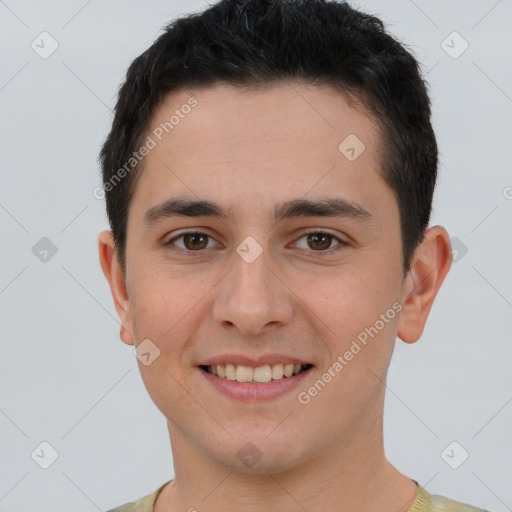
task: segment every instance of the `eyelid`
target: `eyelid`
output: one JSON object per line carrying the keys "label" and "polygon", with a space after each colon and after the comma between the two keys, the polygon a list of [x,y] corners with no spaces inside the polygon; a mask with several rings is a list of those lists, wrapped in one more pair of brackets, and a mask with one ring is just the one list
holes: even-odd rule
{"label": "eyelid", "polygon": [[[195,229],[190,229],[178,232],[171,238],[162,244],[166,247],[170,247],[172,243],[186,235],[195,234],[206,235],[211,241],[216,239],[210,234],[206,228],[193,228]],[[203,249],[195,251],[179,248],[176,249],[173,248],[169,249],[178,252],[196,253],[198,255],[204,253],[206,249]]]}
{"label": "eyelid", "polygon": [[338,250],[344,247],[349,245],[348,241],[333,233],[329,230],[324,228],[309,228],[308,231],[303,231],[293,244],[295,244],[302,238],[307,235],[312,234],[325,234],[330,236],[339,242],[338,244],[325,250],[316,251],[312,250],[302,249],[304,251],[317,255],[329,255],[334,253]]}
{"label": "eyelid", "polygon": [[[348,241],[342,238],[325,228],[309,228],[308,231],[302,231],[292,244],[296,244],[303,237],[310,234],[325,234],[330,236],[339,243],[335,246],[325,250],[313,251],[315,250],[300,249],[304,251],[319,255],[324,255],[331,254],[337,251],[337,248],[342,248],[349,245]],[[203,228],[195,228],[181,231],[174,235],[174,236],[164,243],[164,247],[169,247],[177,240],[186,235],[193,234],[198,234],[205,235],[212,240],[216,240],[213,236],[209,234],[207,229]],[[179,248],[176,249],[170,248],[172,251],[192,254],[198,256],[205,253],[206,249],[202,249],[196,251]]]}

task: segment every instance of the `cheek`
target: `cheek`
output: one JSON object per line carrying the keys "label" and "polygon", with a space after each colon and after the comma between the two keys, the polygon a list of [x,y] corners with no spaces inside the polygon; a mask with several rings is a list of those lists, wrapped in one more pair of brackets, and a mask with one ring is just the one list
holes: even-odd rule
{"label": "cheek", "polygon": [[194,316],[194,312],[204,294],[203,283],[190,277],[179,276],[176,272],[169,272],[169,268],[154,267],[139,270],[133,277],[131,285],[132,294],[131,303],[136,339],[140,341],[145,338],[151,338],[163,350],[169,350],[177,347],[176,342],[180,339],[180,335]]}
{"label": "cheek", "polygon": [[332,329],[331,335],[340,335],[343,339],[355,335],[360,330],[375,322],[398,298],[400,288],[396,279],[391,278],[388,272],[374,268],[371,272],[355,266],[351,268],[343,268],[313,279],[298,279],[294,291],[322,322]]}
{"label": "cheek", "polygon": [[[336,376],[323,399],[330,400],[349,408],[350,397],[358,397],[363,401],[372,399],[380,386],[380,379],[384,379],[394,347],[398,328],[398,317],[400,280],[384,270],[375,266],[364,267],[373,269],[365,272],[362,268],[345,269],[334,278],[326,279],[321,287],[315,288],[323,291],[311,295],[309,306],[321,320],[315,328],[324,330],[322,336],[329,351],[329,358],[323,371],[330,369]],[[301,292],[302,296],[313,284],[308,281]],[[324,329],[323,325],[327,325],[329,329]],[[337,367],[332,368],[337,360]]]}
{"label": "cheek", "polygon": [[350,274],[340,274],[340,279],[326,280],[322,293],[313,294],[309,306],[321,320],[318,324],[326,324],[329,329],[324,331],[323,339],[329,350],[329,359],[321,371],[329,382],[324,388],[317,384],[322,375],[316,375],[314,380],[307,384],[314,392],[319,386],[322,390],[317,400],[319,404],[328,404],[325,409],[339,418],[340,423],[354,421],[359,409],[354,408],[354,403],[360,403],[362,411],[379,397],[395,344],[398,322],[396,295],[397,284],[392,285],[386,278],[377,281],[373,275],[355,272]]}

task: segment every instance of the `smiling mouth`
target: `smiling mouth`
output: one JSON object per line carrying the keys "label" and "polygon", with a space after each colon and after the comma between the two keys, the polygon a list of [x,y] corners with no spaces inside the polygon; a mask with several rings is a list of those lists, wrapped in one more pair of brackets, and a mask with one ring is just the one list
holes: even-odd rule
{"label": "smiling mouth", "polygon": [[291,363],[287,364],[282,364],[266,365],[254,368],[249,366],[231,364],[221,365],[223,364],[211,365],[202,365],[198,367],[204,371],[223,379],[244,383],[263,384],[276,380],[280,380],[293,377],[310,369],[314,365],[308,364],[296,364]]}

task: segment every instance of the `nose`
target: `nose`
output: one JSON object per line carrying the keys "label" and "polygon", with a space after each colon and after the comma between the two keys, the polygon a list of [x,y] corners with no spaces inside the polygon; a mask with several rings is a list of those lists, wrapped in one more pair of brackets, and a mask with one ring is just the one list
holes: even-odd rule
{"label": "nose", "polygon": [[213,320],[224,327],[239,329],[241,335],[250,336],[257,336],[270,328],[276,328],[289,322],[293,314],[293,294],[287,286],[286,280],[280,275],[279,270],[270,267],[269,251],[265,249],[255,260],[249,263],[236,253],[233,254],[232,270],[219,282],[219,291],[213,307]]}

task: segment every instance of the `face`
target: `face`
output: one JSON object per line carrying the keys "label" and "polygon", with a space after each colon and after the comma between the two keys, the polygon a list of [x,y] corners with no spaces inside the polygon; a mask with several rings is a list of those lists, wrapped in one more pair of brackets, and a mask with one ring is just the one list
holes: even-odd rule
{"label": "face", "polygon": [[[155,112],[146,132],[156,144],[149,151],[129,209],[126,252],[126,301],[123,307],[123,341],[149,351],[145,365],[139,360],[141,374],[149,395],[167,419],[171,433],[213,461],[244,471],[284,470],[334,451],[354,450],[380,421],[385,377],[397,334],[404,286],[398,204],[392,190],[381,177],[377,150],[378,134],[373,120],[331,88],[289,84],[255,91],[223,85],[197,91],[171,93]],[[279,378],[289,365],[305,365],[298,375]],[[168,133],[159,129],[179,110]],[[188,201],[207,201],[209,205],[184,207]],[[244,456],[257,457],[262,457],[254,467]],[[229,365],[225,378],[217,365]],[[272,380],[258,383],[237,382],[243,380]]]}

